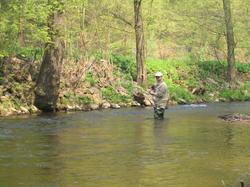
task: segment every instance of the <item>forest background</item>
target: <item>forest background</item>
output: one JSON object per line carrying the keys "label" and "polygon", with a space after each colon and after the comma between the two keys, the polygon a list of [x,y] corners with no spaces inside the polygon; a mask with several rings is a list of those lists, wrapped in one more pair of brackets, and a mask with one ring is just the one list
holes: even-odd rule
{"label": "forest background", "polygon": [[[97,108],[102,105],[111,106],[115,104],[124,105],[138,105],[133,101],[134,95],[134,90],[139,87],[135,84],[137,75],[136,66],[136,46],[134,1],[106,0],[65,0],[61,2],[54,0],[24,0],[0,0],[0,66],[0,93],[1,99],[0,109],[2,115],[13,113],[25,113],[36,110],[34,106],[34,93],[41,63],[48,43],[53,43],[48,22],[55,7],[63,14],[63,22],[59,24],[62,39],[65,47],[58,104],[58,108],[75,109],[86,108],[86,105],[93,105],[89,108]],[[250,100],[250,23],[250,5],[249,0],[231,0],[231,10],[235,44],[236,74],[233,86],[226,80],[227,68],[227,34],[222,0],[185,1],[181,0],[142,0],[141,8],[143,24],[144,44],[148,81],[141,89],[145,89],[154,82],[154,72],[159,71],[163,72],[170,91],[172,103],[182,103],[228,101],[243,101]]]}

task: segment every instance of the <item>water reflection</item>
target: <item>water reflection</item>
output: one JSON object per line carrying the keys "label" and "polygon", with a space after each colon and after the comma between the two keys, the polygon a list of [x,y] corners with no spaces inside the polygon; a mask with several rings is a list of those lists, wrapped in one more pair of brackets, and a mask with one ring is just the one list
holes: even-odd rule
{"label": "water reflection", "polygon": [[[237,185],[241,179],[249,183],[250,163],[250,143],[249,138],[250,126],[245,124],[241,125],[228,124],[217,119],[217,115],[227,112],[227,104],[214,104],[202,109],[196,108],[189,109],[178,107],[168,109],[167,119],[157,120],[147,116],[152,116],[152,109],[130,109],[99,111],[94,112],[52,115],[44,115],[36,117],[4,119],[0,121],[0,186],[62,186],[72,187],[77,186],[98,187],[102,186],[117,187],[131,187],[146,186],[163,187],[167,186],[174,187],[187,187],[194,186],[211,187],[222,186],[222,180],[228,186]],[[230,104],[230,110],[247,111],[250,104]]]}

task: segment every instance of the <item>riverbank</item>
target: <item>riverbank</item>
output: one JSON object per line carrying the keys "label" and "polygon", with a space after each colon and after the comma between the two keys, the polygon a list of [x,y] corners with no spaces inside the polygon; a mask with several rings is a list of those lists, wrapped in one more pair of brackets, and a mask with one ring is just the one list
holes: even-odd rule
{"label": "riverbank", "polygon": [[[231,89],[225,79],[226,62],[199,62],[171,60],[167,61],[151,59],[147,61],[148,73],[148,85],[144,88],[139,87],[135,82],[135,63],[132,58],[121,56],[114,56],[111,61],[102,60],[76,61],[65,60],[61,77],[61,85],[57,110],[60,111],[75,111],[79,110],[86,111],[107,108],[115,108],[145,105],[148,106],[152,105],[152,98],[146,91],[148,87],[154,83],[154,73],[157,71],[162,71],[169,88],[170,94],[170,104],[182,104],[212,102],[245,101],[250,100],[250,64],[237,64],[237,80]],[[30,63],[24,59],[13,57],[14,58],[1,59],[0,64],[1,68],[0,73],[0,116],[3,116],[38,113],[40,111],[33,105],[35,84],[40,63],[37,61]],[[140,103],[134,100],[134,96],[139,93],[143,93],[146,99]]]}

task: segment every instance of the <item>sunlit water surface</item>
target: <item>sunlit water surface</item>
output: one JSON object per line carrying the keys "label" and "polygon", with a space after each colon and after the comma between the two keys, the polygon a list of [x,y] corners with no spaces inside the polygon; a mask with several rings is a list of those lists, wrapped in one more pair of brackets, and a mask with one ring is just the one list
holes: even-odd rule
{"label": "sunlit water surface", "polygon": [[239,186],[241,180],[248,184],[250,180],[250,124],[244,123],[228,123],[217,118],[218,115],[234,112],[250,113],[250,103],[228,103],[208,104],[207,107],[201,106],[179,106],[171,107],[166,112],[167,119],[163,121],[155,121],[152,117],[152,108],[128,108],[117,110],[108,110],[88,112],[80,112],[65,114],[2,118],[0,120],[0,187],[7,187],[17,186],[72,187],[78,186],[85,187],[210,187]]}

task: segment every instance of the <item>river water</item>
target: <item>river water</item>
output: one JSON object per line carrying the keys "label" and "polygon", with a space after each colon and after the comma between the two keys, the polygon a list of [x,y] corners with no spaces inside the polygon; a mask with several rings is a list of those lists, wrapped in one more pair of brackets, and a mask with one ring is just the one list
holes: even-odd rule
{"label": "river water", "polygon": [[160,121],[155,121],[152,117],[152,108],[128,108],[116,110],[109,110],[50,115],[9,117],[0,119],[0,187],[6,187],[18,186],[71,187],[79,186],[84,187],[210,187],[239,186],[241,180],[248,184],[250,180],[250,124],[242,123],[228,123],[217,118],[218,115],[234,112],[250,113],[250,102],[243,103],[221,103],[196,106],[180,106],[170,107],[166,112],[167,119]]}

